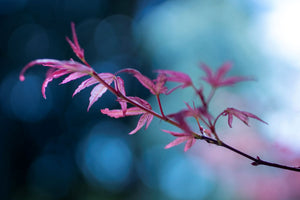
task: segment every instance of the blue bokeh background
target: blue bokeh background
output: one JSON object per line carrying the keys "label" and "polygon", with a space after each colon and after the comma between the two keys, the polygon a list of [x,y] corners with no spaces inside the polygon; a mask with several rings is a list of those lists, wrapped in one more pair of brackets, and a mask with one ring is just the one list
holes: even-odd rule
{"label": "blue bokeh background", "polygon": [[[155,119],[147,130],[143,129],[133,136],[127,134],[136,126],[137,118],[112,119],[101,114],[99,109],[119,107],[113,95],[107,93],[87,112],[90,88],[72,98],[72,93],[80,83],[78,80],[61,86],[58,79],[50,83],[46,92],[48,100],[44,100],[40,91],[45,74],[45,68],[38,66],[28,71],[24,83],[18,80],[19,71],[32,59],[47,58],[67,60],[76,57],[65,40],[65,36],[71,36],[70,22],[75,22],[80,45],[85,49],[86,60],[99,72],[115,72],[125,67],[135,68],[153,79],[155,69],[171,69],[187,73],[199,87],[203,86],[206,93],[210,89],[199,80],[204,75],[197,65],[203,61],[215,69],[224,62],[230,61],[235,65],[229,75],[242,75],[255,77],[256,81],[239,84],[235,87],[222,89],[214,96],[212,113],[216,114],[228,107],[234,107],[255,113],[269,123],[267,127],[251,120],[251,128],[235,121],[233,129],[229,129],[224,119],[218,126],[219,134],[225,141],[254,156],[258,155],[271,161],[300,166],[299,126],[300,46],[299,14],[300,4],[291,0],[285,2],[266,0],[185,0],[81,0],[0,0],[0,195],[0,199],[33,200],[75,199],[82,200],[105,199],[135,199],[139,200],[162,199],[194,200],[209,199],[299,199],[300,175],[266,167],[252,167],[249,161],[231,153],[200,141],[189,152],[183,153],[183,145],[167,150],[163,149],[173,138],[159,129],[177,130],[169,125]],[[170,113],[184,108],[184,102],[192,102],[196,95],[188,89],[161,98],[165,112]],[[155,110],[159,110],[153,97],[134,78],[124,75],[127,94],[147,99]]]}

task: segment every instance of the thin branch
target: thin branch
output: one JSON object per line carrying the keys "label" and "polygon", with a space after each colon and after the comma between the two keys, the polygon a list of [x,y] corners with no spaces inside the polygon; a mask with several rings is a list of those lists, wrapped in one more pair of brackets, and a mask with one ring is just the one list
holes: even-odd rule
{"label": "thin branch", "polygon": [[207,107],[210,102],[215,93],[216,89],[217,88],[213,87],[210,92],[209,96],[207,98],[206,103]]}
{"label": "thin branch", "polygon": [[221,141],[218,142],[217,140],[204,136],[200,136],[202,137],[195,137],[195,138],[200,140],[204,140],[209,143],[217,145],[225,148],[242,156],[248,159],[253,161],[251,164],[254,166],[263,165],[276,168],[284,169],[286,170],[300,172],[300,167],[293,167],[279,164],[266,161],[262,160],[261,158],[257,156],[256,158],[237,149]]}
{"label": "thin branch", "polygon": [[157,94],[156,97],[159,107],[161,113],[164,118],[166,118],[165,114],[164,114],[163,110],[160,99],[159,94]]}
{"label": "thin branch", "polygon": [[218,120],[223,114],[225,112],[223,112],[219,114],[215,119],[213,123],[213,127],[215,127]]}

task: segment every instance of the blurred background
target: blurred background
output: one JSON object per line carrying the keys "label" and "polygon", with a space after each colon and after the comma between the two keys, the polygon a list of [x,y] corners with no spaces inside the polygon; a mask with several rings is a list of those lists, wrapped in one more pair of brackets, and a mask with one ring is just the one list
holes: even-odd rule
{"label": "blurred background", "polygon": [[[294,0],[144,0],[0,0],[0,186],[0,199],[29,200],[41,199],[45,200],[68,199],[88,200],[103,199],[169,200],[232,199],[258,199],[287,200],[300,199],[300,174],[262,166],[255,167],[246,159],[226,150],[200,141],[187,152],[183,153],[183,144],[164,151],[164,146],[175,138],[159,129],[177,130],[160,121],[155,119],[147,130],[142,130],[131,136],[127,135],[136,125],[138,118],[112,119],[100,114],[100,108],[119,108],[113,95],[107,93],[87,112],[90,88],[72,98],[73,91],[80,84],[79,80],[63,85],[58,85],[61,80],[53,80],[46,89],[47,100],[43,99],[40,89],[46,72],[45,67],[37,66],[26,73],[26,81],[21,83],[18,79],[19,72],[29,61],[39,58],[67,59],[76,57],[65,40],[65,36],[71,36],[70,22],[75,22],[79,40],[88,61],[98,72],[114,72],[125,67],[135,68],[154,79],[156,69],[169,69],[181,71],[190,75],[196,84],[207,92],[209,88],[199,80],[204,74],[199,68],[199,63],[204,62],[216,70],[223,62],[230,61],[235,65],[229,74],[254,77],[256,81],[240,83],[233,87],[220,89],[212,102],[212,112],[217,114],[229,106],[254,113],[270,124],[266,126],[251,119],[250,128],[235,120],[233,129],[228,128],[225,119],[221,120],[218,127],[219,136],[226,142],[254,156],[258,155],[263,159],[290,165],[300,166],[300,91],[300,21],[300,1]],[[188,88],[161,99],[167,113],[175,112],[185,107],[183,102],[192,102],[195,96]],[[124,76],[127,94],[147,99],[158,112],[155,99],[130,76]]]}

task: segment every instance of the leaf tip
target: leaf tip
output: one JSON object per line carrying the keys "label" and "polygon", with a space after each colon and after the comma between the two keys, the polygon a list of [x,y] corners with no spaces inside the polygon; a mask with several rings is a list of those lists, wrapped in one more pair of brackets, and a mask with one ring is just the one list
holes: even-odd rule
{"label": "leaf tip", "polygon": [[24,75],[20,75],[19,78],[19,80],[23,82],[25,80],[25,76]]}
{"label": "leaf tip", "polygon": [[165,149],[169,149],[175,145],[168,143],[170,144],[168,144],[163,148]]}
{"label": "leaf tip", "polygon": [[128,135],[132,135],[136,133],[136,131],[130,131],[132,132],[128,133]]}

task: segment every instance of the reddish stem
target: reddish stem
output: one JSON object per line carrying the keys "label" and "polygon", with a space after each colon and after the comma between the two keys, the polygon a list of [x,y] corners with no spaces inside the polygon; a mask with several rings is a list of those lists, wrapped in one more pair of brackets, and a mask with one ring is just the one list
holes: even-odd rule
{"label": "reddish stem", "polygon": [[165,114],[164,114],[163,110],[160,99],[159,94],[156,95],[156,96],[158,103],[160,111],[162,115],[162,117],[166,118]]}
{"label": "reddish stem", "polygon": [[216,117],[214,121],[213,126],[214,128],[216,125],[216,123],[221,116],[222,116],[224,112],[221,113]]}
{"label": "reddish stem", "polygon": [[212,89],[206,101],[206,102],[207,107],[210,102],[215,93],[216,89],[217,88],[212,88]]}

